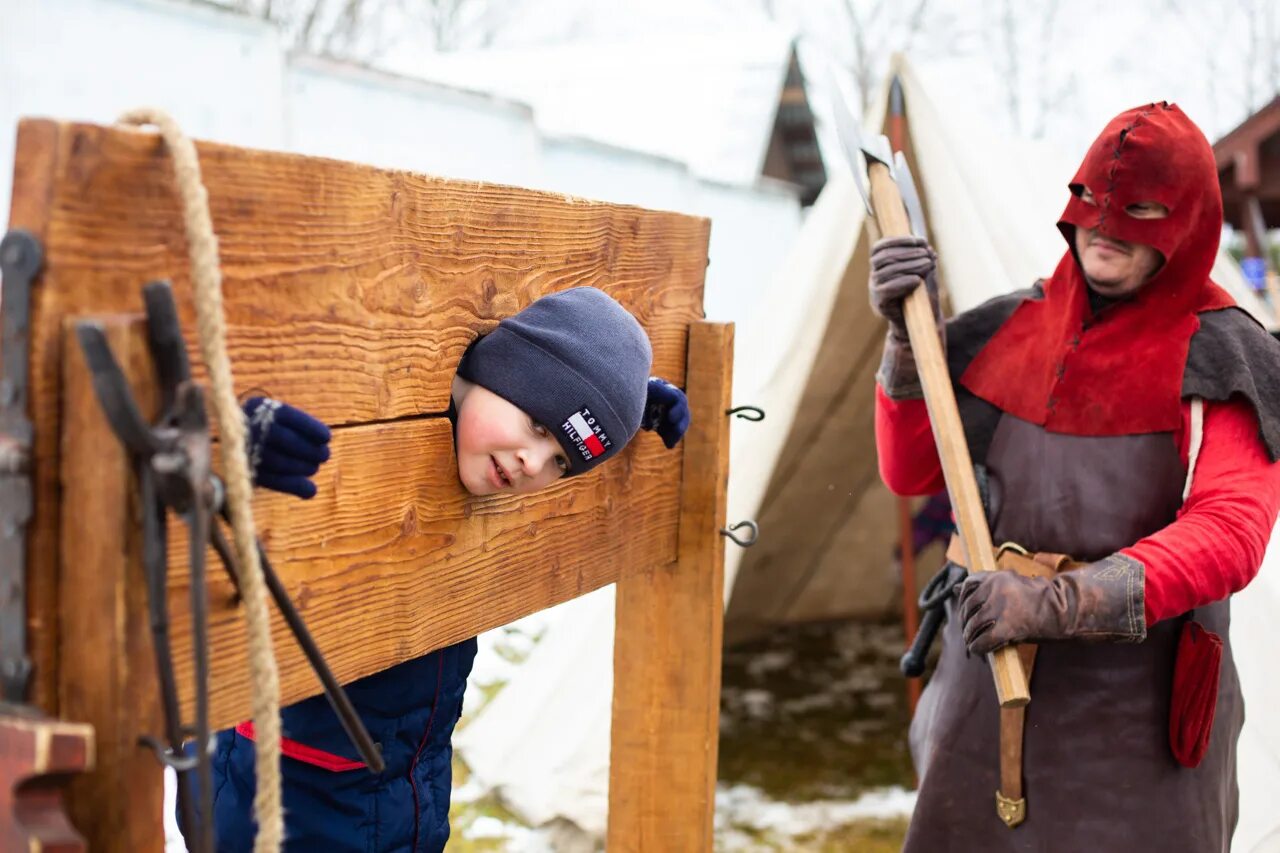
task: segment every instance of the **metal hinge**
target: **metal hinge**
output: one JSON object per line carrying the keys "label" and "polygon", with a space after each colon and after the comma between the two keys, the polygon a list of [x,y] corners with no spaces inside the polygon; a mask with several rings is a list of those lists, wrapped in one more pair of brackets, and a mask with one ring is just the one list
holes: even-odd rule
{"label": "metal hinge", "polygon": [[25,701],[32,668],[27,643],[26,574],[26,533],[33,507],[31,464],[33,428],[27,413],[31,287],[43,264],[43,250],[37,238],[17,228],[8,232],[0,243],[0,273],[3,283],[0,299],[0,356],[3,360],[0,372],[0,687],[4,701],[17,704]]}

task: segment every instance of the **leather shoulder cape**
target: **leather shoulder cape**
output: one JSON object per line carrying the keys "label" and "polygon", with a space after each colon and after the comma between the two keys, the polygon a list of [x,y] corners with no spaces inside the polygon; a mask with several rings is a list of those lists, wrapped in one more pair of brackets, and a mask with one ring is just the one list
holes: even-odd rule
{"label": "leather shoulder cape", "polygon": [[[1237,395],[1249,400],[1260,423],[1260,437],[1272,462],[1280,460],[1280,343],[1246,312],[1237,307],[1199,313],[1199,328],[1192,337],[1182,380],[1182,398],[1199,397],[1209,401],[1225,401]],[[967,390],[959,381],[973,360],[1024,301],[1044,299],[1042,281],[1037,281],[1033,287],[998,296],[947,321],[947,361],[973,461],[980,464],[985,459],[1001,410]]]}

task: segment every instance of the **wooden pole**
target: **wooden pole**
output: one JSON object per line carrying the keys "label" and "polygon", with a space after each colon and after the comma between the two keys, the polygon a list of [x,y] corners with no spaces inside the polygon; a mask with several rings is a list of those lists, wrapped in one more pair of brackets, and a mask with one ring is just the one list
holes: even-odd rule
{"label": "wooden pole", "polygon": [[725,524],[729,442],[729,418],[733,333],[732,325],[697,322],[690,327],[687,390],[693,424],[685,438],[677,563],[649,568],[620,579],[617,584],[614,684],[608,839],[609,851],[708,851],[712,850],[721,669],[724,539],[718,532]]}
{"label": "wooden pole", "polygon": [[[896,500],[898,515],[900,567],[900,577],[902,589],[903,622],[905,639],[904,649],[910,648],[918,632],[920,623],[916,574],[914,538],[910,498],[899,496]],[[895,76],[891,86],[888,134],[892,150],[906,153],[906,135],[907,122],[900,79]],[[909,716],[913,719],[922,691],[922,677],[909,677],[905,679]]]}
{"label": "wooden pole", "polygon": [[[915,355],[931,423],[957,523],[971,571],[996,571],[994,549],[979,495],[973,469],[932,308],[926,289],[921,285],[906,300],[905,315],[911,347]],[[911,233],[909,222],[897,185],[885,164],[871,161],[868,170],[872,203],[880,232],[885,236],[905,236]],[[1030,698],[1025,673],[1014,647],[1004,647],[989,656],[1001,708],[1026,706]]]}
{"label": "wooden pole", "polygon": [[[131,462],[103,415],[92,387],[92,380],[69,318],[63,330],[63,386],[60,577],[59,706],[63,718],[89,722],[97,732],[97,762],[94,770],[73,779],[68,800],[73,820],[83,831],[92,853],[160,853],[163,849],[163,771],[154,755],[138,743],[139,735],[163,733],[154,657],[146,613],[146,586],[141,567],[141,525]],[[146,418],[155,408],[155,386],[142,317],[118,314],[101,320],[108,339]]]}

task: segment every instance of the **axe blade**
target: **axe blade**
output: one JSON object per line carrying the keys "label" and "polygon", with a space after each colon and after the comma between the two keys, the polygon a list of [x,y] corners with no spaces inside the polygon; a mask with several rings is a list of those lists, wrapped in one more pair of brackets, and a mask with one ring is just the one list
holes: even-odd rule
{"label": "axe blade", "polygon": [[828,68],[828,79],[837,134],[860,195],[864,203],[868,216],[873,214],[865,166],[862,159],[864,148],[858,123],[850,107],[850,93],[834,69]]}
{"label": "axe blade", "polygon": [[899,151],[894,155],[895,165],[895,176],[911,225],[912,233],[916,236],[928,239],[927,226],[922,206],[912,173],[903,152]]}

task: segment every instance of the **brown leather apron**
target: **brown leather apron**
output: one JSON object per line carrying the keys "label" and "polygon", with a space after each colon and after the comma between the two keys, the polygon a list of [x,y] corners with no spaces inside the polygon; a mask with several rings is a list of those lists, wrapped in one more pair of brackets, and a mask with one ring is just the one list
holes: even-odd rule
{"label": "brown leather apron", "polygon": [[[947,620],[940,663],[923,695],[911,727],[912,752],[920,778],[919,796],[904,848],[909,853],[989,851],[1087,851],[1091,853],[1227,853],[1237,817],[1235,745],[1243,722],[1243,708],[1228,639],[1229,607],[1226,601],[1195,610],[1196,619],[1225,640],[1217,710],[1207,755],[1197,769],[1181,767],[1170,752],[1168,729],[1174,655],[1184,616],[1148,626],[1148,639],[1141,644],[1053,642],[1039,644],[1023,736],[1023,784],[1028,803],[1026,821],[1012,830],[1001,821],[994,807],[1000,772],[1000,715],[986,659],[967,656],[956,619]],[[1096,560],[1170,524],[1179,506],[1185,471],[1170,433],[1091,438],[1054,434],[1005,414],[996,428],[985,462],[990,473],[993,541],[1012,541],[1032,551],[1067,553],[1080,560]]]}

